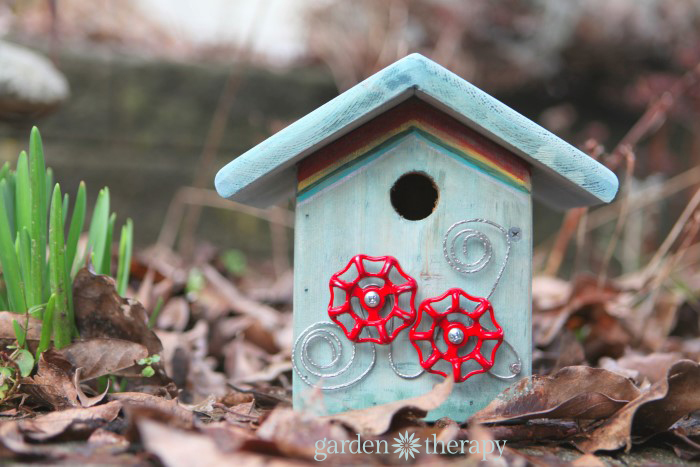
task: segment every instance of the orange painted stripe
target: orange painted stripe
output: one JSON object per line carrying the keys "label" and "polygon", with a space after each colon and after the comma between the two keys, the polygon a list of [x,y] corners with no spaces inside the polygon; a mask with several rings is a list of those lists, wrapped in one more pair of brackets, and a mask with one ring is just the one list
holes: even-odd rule
{"label": "orange painted stripe", "polygon": [[298,192],[304,191],[391,138],[412,128],[417,128],[435,137],[441,142],[495,175],[527,191],[531,191],[529,166],[514,154],[440,111],[415,98],[398,105],[301,161],[298,167]]}

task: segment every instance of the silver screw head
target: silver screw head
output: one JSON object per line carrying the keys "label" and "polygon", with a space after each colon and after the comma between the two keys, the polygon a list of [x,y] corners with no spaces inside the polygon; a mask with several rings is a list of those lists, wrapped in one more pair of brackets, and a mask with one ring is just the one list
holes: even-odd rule
{"label": "silver screw head", "polygon": [[522,232],[520,228],[518,227],[513,227],[509,229],[509,235],[512,241],[516,242],[520,240],[522,237]]}
{"label": "silver screw head", "polygon": [[520,363],[512,363],[509,368],[512,374],[515,375],[519,374],[521,372],[522,368]]}
{"label": "silver screw head", "polygon": [[450,329],[447,336],[449,341],[453,344],[458,345],[462,343],[464,339],[464,334],[462,330],[458,328],[453,328],[451,329]]}
{"label": "silver screw head", "polygon": [[380,295],[375,291],[370,291],[365,294],[364,299],[366,305],[373,308],[379,305],[379,304],[381,300]]}

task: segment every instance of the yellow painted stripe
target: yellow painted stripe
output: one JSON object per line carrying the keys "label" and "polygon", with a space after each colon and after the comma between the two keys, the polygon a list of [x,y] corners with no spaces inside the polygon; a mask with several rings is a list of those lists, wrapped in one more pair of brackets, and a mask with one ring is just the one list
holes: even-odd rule
{"label": "yellow painted stripe", "polygon": [[504,169],[488,157],[469,145],[463,144],[447,132],[442,131],[435,127],[416,119],[411,119],[386,132],[380,137],[352,152],[303,180],[298,182],[298,191],[302,191],[353,160],[370,151],[375,147],[398,134],[406,131],[413,127],[427,132],[436,136],[447,145],[454,148],[480,164],[499,173],[515,184],[531,191],[530,179],[522,179]]}

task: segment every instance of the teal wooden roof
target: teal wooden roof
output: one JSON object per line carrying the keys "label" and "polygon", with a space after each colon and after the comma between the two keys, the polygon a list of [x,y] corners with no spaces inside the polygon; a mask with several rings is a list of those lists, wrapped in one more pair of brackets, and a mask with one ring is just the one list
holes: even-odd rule
{"label": "teal wooden roof", "polygon": [[611,201],[618,190],[618,178],[605,167],[574,147],[443,67],[419,54],[412,54],[398,61],[353,87],[238,157],[221,169],[215,179],[216,190],[223,197],[251,205],[264,207],[294,193],[296,185],[296,164],[305,157],[408,98],[416,97],[443,111],[487,137],[497,142],[529,163],[532,168],[533,195],[546,203],[560,209],[598,204]]}

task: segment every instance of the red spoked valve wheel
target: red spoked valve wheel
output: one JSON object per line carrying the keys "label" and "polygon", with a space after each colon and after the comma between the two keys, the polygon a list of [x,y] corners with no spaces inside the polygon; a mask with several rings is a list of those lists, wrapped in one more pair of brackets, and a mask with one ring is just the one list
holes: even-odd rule
{"label": "red spoked valve wheel", "polygon": [[[419,318],[414,324],[409,334],[409,338],[418,353],[421,365],[424,370],[448,377],[446,373],[432,367],[440,360],[444,360],[452,366],[453,377],[456,382],[463,382],[472,376],[490,370],[494,363],[496,353],[504,338],[504,334],[502,329],[495,319],[493,308],[489,300],[478,297],[474,297],[457,288],[454,288],[437,297],[426,299],[420,305],[418,310]],[[485,340],[494,340],[495,344],[489,360],[482,354],[482,346]],[[489,313],[491,320],[496,330],[490,331],[481,326],[479,320],[485,313]],[[464,375],[462,373],[462,365],[471,359],[482,366]],[[433,305],[446,299],[451,296],[450,306],[443,312],[439,312],[434,309]],[[446,347],[444,352],[437,347],[435,335],[438,327],[441,331]],[[422,331],[417,331],[425,314],[432,318],[432,323],[429,329]],[[461,297],[476,303],[476,308],[470,312],[460,306]],[[419,344],[421,340],[429,343],[431,347],[431,353],[425,359]],[[476,337],[476,343],[473,349],[465,355],[459,355],[465,351],[460,350],[467,345],[471,337]],[[455,318],[460,314],[469,317],[472,324],[466,325],[449,317]]]}
{"label": "red spoked valve wheel", "polygon": [[[344,269],[334,274],[330,280],[330,300],[328,311],[330,319],[339,325],[349,340],[356,342],[371,342],[379,344],[388,344],[404,329],[410,326],[415,319],[416,312],[414,303],[417,287],[416,281],[402,270],[397,260],[390,256],[373,257],[365,255],[355,255]],[[365,327],[372,327],[376,329],[378,336],[359,337]],[[399,303],[399,297],[403,294],[409,294],[409,309],[402,309]],[[397,285],[389,278],[393,268],[405,281]],[[362,287],[361,282],[369,278],[381,278],[382,285],[373,284]],[[345,292],[345,299],[340,305],[334,306],[337,289]],[[354,279],[346,281],[340,278],[354,267],[358,275]],[[379,272],[369,272],[365,266],[365,262],[381,264]],[[349,315],[355,324],[349,329],[339,318],[345,314]],[[357,298],[365,318],[361,316],[352,308],[352,298]],[[387,330],[387,325],[394,316],[402,322],[391,330]],[[388,302],[392,306],[388,313],[381,313]]]}

